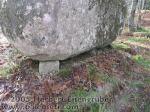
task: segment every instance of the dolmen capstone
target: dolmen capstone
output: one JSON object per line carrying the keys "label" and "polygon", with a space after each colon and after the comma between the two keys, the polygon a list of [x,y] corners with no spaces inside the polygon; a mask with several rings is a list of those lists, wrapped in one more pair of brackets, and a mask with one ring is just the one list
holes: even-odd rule
{"label": "dolmen capstone", "polygon": [[25,55],[30,57],[35,60],[40,60],[39,68],[39,72],[46,73],[55,70],[59,70],[59,61],[75,56],[88,51],[95,48],[99,48],[104,47],[112,43],[116,38],[121,27],[122,27],[124,19],[126,15],[126,4],[125,0],[0,0],[0,23],[2,30],[4,34],[11,43],[20,51]]}

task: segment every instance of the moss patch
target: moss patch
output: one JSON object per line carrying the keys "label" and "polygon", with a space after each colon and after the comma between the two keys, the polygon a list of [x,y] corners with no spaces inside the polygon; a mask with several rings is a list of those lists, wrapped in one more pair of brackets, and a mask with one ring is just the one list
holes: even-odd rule
{"label": "moss patch", "polygon": [[61,77],[65,78],[71,75],[72,70],[68,68],[62,68],[64,69],[60,69],[58,75]]}
{"label": "moss patch", "polygon": [[131,42],[142,42],[140,43],[146,42],[150,42],[150,39],[146,38],[147,37],[143,38],[139,38],[133,37],[131,38],[129,38],[128,41]]}
{"label": "moss patch", "polygon": [[0,68],[0,77],[5,77],[9,76],[12,70],[11,68],[7,67],[3,68]]}
{"label": "moss patch", "polygon": [[[100,112],[107,112],[107,107],[106,109],[105,103],[109,103],[107,102],[103,102],[101,103],[97,101],[96,100],[99,97],[101,97],[100,93],[96,91],[92,90],[88,91],[86,91],[82,89],[77,89],[73,91],[70,97],[71,98],[75,99],[72,101],[74,102],[70,102],[65,105],[65,111],[63,112],[99,112],[99,110],[101,110]],[[95,98],[95,100],[94,99],[91,98]]]}
{"label": "moss patch", "polygon": [[150,29],[147,29],[142,27],[140,28],[139,28],[135,31],[137,32],[141,32],[150,33]]}
{"label": "moss patch", "polygon": [[7,67],[0,68],[0,77],[8,77],[12,74],[14,70],[18,68],[18,65],[9,65],[11,66]]}
{"label": "moss patch", "polygon": [[114,48],[118,50],[128,51],[131,50],[131,47],[128,45],[124,43],[114,43],[112,44],[113,48]]}
{"label": "moss patch", "polygon": [[139,64],[150,70],[150,60],[148,60],[144,59],[141,55],[136,55],[132,57],[133,60]]}
{"label": "moss patch", "polygon": [[94,80],[95,77],[97,72],[96,66],[92,65],[94,64],[89,64],[88,67],[88,77],[90,80]]}
{"label": "moss patch", "polygon": [[0,76],[8,76],[6,75],[10,74],[10,68],[1,68],[0,71]]}

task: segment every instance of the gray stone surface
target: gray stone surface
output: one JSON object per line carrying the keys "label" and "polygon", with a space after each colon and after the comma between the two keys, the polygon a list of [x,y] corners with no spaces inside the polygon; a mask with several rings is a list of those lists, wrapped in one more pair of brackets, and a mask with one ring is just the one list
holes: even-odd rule
{"label": "gray stone surface", "polygon": [[48,61],[44,62],[40,62],[39,65],[39,73],[44,74],[50,73],[53,72],[58,72],[59,70],[59,61]]}
{"label": "gray stone surface", "polygon": [[74,56],[92,49],[96,47],[103,47],[109,44],[116,39],[119,30],[122,24],[124,18],[126,14],[126,5],[125,0],[0,0],[0,21],[2,28],[3,32],[12,44],[22,52],[26,55],[34,59],[42,61],[51,60],[63,60],[68,58]]}

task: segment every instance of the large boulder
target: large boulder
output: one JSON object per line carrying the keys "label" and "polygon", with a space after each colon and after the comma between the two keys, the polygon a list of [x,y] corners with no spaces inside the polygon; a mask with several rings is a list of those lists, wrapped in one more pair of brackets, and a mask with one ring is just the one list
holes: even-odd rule
{"label": "large boulder", "polygon": [[119,30],[122,24],[124,18],[126,14],[126,7],[125,0],[1,0],[0,11],[0,21],[3,32],[10,42],[23,53],[28,56],[34,59],[42,61],[51,60],[63,60],[87,51],[97,47],[103,47],[109,44],[116,39]]}

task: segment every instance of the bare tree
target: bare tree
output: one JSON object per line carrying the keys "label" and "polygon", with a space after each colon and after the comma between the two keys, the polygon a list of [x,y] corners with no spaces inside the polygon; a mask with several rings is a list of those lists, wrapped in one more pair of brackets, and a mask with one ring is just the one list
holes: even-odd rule
{"label": "bare tree", "polygon": [[139,0],[138,3],[138,7],[137,5],[138,11],[138,17],[137,28],[141,28],[142,15],[141,9],[142,11],[144,8],[145,0]]}
{"label": "bare tree", "polygon": [[132,33],[133,32],[135,31],[137,26],[136,27],[135,20],[135,15],[138,3],[139,0],[132,0],[131,10],[130,10],[128,23],[129,27],[129,29]]}

